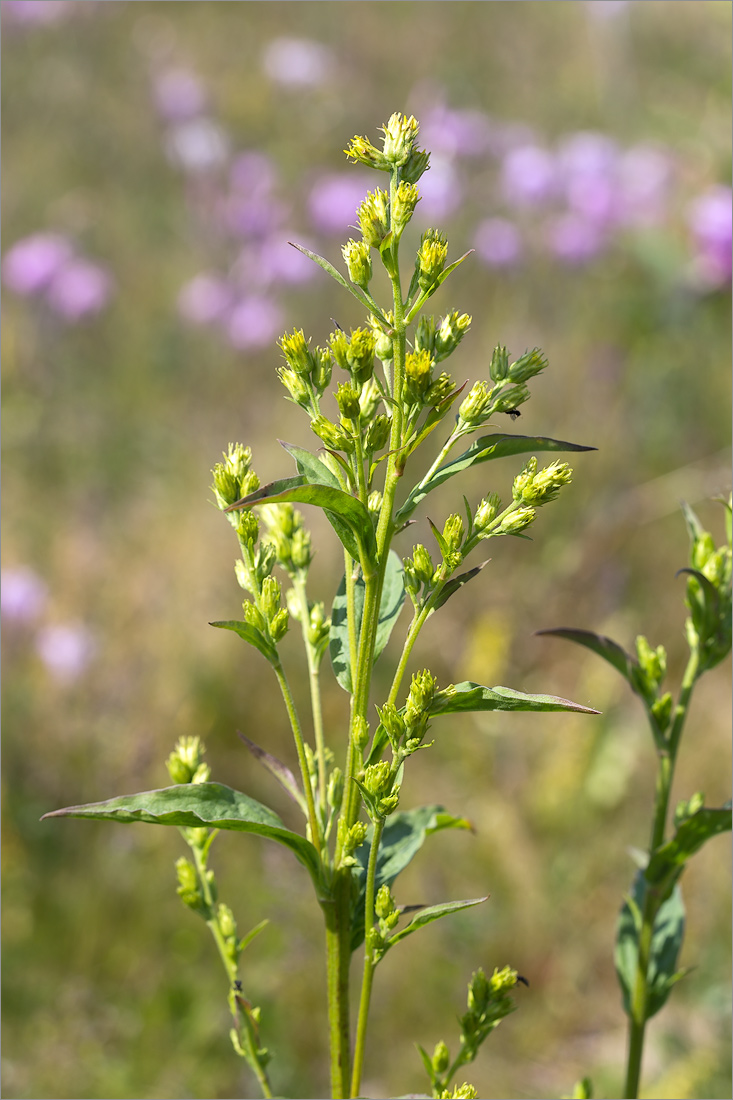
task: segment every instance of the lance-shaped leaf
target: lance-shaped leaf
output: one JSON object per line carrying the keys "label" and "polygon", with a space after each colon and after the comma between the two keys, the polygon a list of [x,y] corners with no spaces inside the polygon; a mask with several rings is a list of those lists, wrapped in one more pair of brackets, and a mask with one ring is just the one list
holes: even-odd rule
{"label": "lance-shaped leaf", "polygon": [[477,898],[447,902],[423,908],[406,927],[393,934],[388,940],[386,946],[390,947],[425,926],[443,917],[489,900],[487,896]]}
{"label": "lance-shaped leaf", "polygon": [[298,473],[304,477],[307,483],[324,485],[339,489],[340,484],[336,476],[316,455],[304,448],[283,441],[279,441],[282,447],[289,453],[296,463]]}
{"label": "lance-shaped leaf", "polygon": [[537,636],[554,636],[572,641],[591,650],[608,662],[628,681],[632,688],[636,691],[634,671],[638,666],[638,661],[618,644],[609,638],[590,631],[571,628],[557,628],[537,631]]}
{"label": "lance-shaped leaf", "polygon": [[412,514],[419,503],[433,490],[450,478],[464,470],[481,463],[513,455],[543,451],[567,452],[574,451],[590,451],[596,448],[543,437],[535,437],[519,435],[494,434],[481,437],[477,440],[462,454],[451,461],[440,466],[426,482],[414,488],[396,514],[395,522],[398,526],[406,521]]}
{"label": "lance-shaped leaf", "polygon": [[487,564],[488,564],[488,560],[460,575],[449,580],[442,589],[433,606],[433,610],[437,610],[445,604],[450,597],[464,585],[479,573]]}
{"label": "lance-shaped leaf", "polygon": [[[647,1019],[656,1014],[663,1006],[673,986],[685,973],[676,969],[685,929],[685,911],[679,886],[675,886],[669,897],[659,906],[654,923],[648,971]],[[619,914],[614,959],[625,1011],[629,1017],[636,978],[641,923],[648,887],[643,871],[638,871],[634,878],[630,897],[626,899]]]}
{"label": "lance-shaped leaf", "polygon": [[[298,470],[308,484],[315,485],[323,485],[339,490],[341,485],[335,474],[315,455],[301,447],[280,441],[284,449],[294,458]],[[348,549],[352,557],[358,560],[358,545],[355,541],[351,527],[334,512],[326,511],[326,516],[343,545]],[[334,452],[329,452],[334,454],[339,462],[344,461]]]}
{"label": "lance-shaped leaf", "polygon": [[377,317],[381,323],[387,326],[388,321],[363,292],[361,289],[349,283],[333,265],[325,258],[294,242],[287,242],[293,247],[312,260],[349,292],[371,313]]}
{"label": "lance-shaped leaf", "polygon": [[[448,814],[441,806],[429,805],[406,811],[397,811],[387,819],[382,835],[377,861],[375,892],[384,884],[391,886],[401,871],[405,869],[423,845],[427,837],[443,829],[454,828],[471,829],[470,823],[465,819]],[[357,862],[354,872],[358,885],[352,905],[352,932],[351,949],[355,951],[364,940],[364,911],[366,875],[373,834],[373,825],[368,832],[366,842],[354,852]]]}
{"label": "lance-shaped leaf", "polygon": [[291,770],[274,756],[259,746],[237,729],[238,736],[255,757],[278,781],[301,809],[307,819],[308,811],[304,796]]}
{"label": "lance-shaped leaf", "polygon": [[304,837],[286,828],[277,814],[259,802],[227,786],[217,783],[185,784],[113,798],[102,802],[68,807],[47,813],[41,820],[52,817],[72,817],[104,820],[125,823],[139,822],[180,827],[204,827],[253,833],[275,841],[289,848],[310,873],[318,890],[322,892],[320,881],[320,861],[316,848]]}
{"label": "lance-shaped leaf", "polygon": [[[389,551],[381,597],[374,653],[375,662],[385,647],[405,601],[404,570],[401,559],[394,551]],[[332,607],[329,648],[334,673],[340,685],[348,692],[352,691],[352,675],[349,638],[346,588],[346,580],[343,576]],[[354,595],[356,635],[360,637],[366,586],[361,576],[356,580]]]}
{"label": "lance-shaped leaf", "polygon": [[311,504],[324,509],[343,545],[355,560],[363,560],[376,570],[376,541],[373,525],[367,509],[358,499],[330,485],[307,483],[302,475],[294,478],[283,479],[268,484],[231,505],[225,511],[251,507],[258,504],[287,502]]}
{"label": "lance-shaped leaf", "polygon": [[233,631],[254,647],[274,666],[279,665],[279,658],[276,650],[258,629],[243,621],[231,620],[210,622],[209,625],[219,628]]}
{"label": "lance-shaped leaf", "polygon": [[581,705],[560,697],[541,694],[526,694],[519,691],[501,686],[490,688],[469,681],[465,681],[442,690],[435,694],[429,712],[431,716],[455,713],[487,711],[567,711],[595,714],[601,713],[592,708]]}
{"label": "lance-shaped leaf", "polygon": [[678,825],[673,837],[653,853],[645,872],[646,881],[653,886],[666,881],[669,887],[679,877],[687,860],[711,838],[732,829],[731,803],[727,803],[723,808],[702,808]]}

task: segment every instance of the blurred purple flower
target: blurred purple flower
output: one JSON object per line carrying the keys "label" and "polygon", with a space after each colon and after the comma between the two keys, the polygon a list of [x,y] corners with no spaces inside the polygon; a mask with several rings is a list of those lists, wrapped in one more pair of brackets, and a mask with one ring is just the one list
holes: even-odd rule
{"label": "blurred purple flower", "polygon": [[2,278],[5,285],[11,290],[20,295],[33,295],[43,290],[73,254],[69,241],[59,234],[47,233],[38,233],[19,240],[7,251],[2,262]]}
{"label": "blurred purple flower", "polygon": [[210,171],[222,165],[228,156],[229,144],[227,136],[221,127],[211,119],[199,117],[178,123],[171,128],[166,136],[166,150],[169,160],[184,171],[195,173]]}
{"label": "blurred purple flower", "polygon": [[247,151],[237,156],[232,163],[230,171],[230,182],[233,190],[244,192],[249,198],[269,194],[277,182],[277,169],[269,156],[259,151]]}
{"label": "blurred purple flower", "polygon": [[[259,251],[259,267],[260,277],[267,282],[291,284],[298,284],[310,281],[317,272],[316,264],[290,244],[286,237],[272,237],[262,242]],[[295,242],[313,251],[315,247],[314,243],[304,239],[297,233]]]}
{"label": "blurred purple flower", "polygon": [[154,77],[153,88],[153,99],[159,115],[168,122],[179,122],[191,119],[202,112],[206,105],[206,95],[204,87],[198,77],[188,69],[176,68],[163,71]]}
{"label": "blurred purple flower", "polygon": [[49,305],[68,322],[75,322],[99,312],[106,306],[113,292],[112,279],[106,270],[93,262],[80,258],[74,258],[59,269],[46,292]]}
{"label": "blurred purple flower", "polygon": [[50,24],[58,21],[70,14],[76,5],[70,0],[2,0],[1,10],[3,23],[23,25]]}
{"label": "blurred purple flower", "polygon": [[562,261],[571,265],[581,265],[595,258],[602,250],[606,240],[597,225],[573,213],[566,213],[547,224],[547,243],[551,252]]}
{"label": "blurred purple flower", "polygon": [[479,156],[487,152],[491,144],[493,130],[489,117],[477,110],[453,110],[441,104],[429,109],[421,114],[420,145],[434,152],[448,157],[457,156]]}
{"label": "blurred purple flower", "polygon": [[228,338],[233,347],[239,350],[251,348],[259,348],[269,345],[282,330],[284,325],[282,311],[277,303],[267,297],[254,295],[238,301],[228,316],[226,324]]}
{"label": "blurred purple flower", "polygon": [[556,167],[554,158],[549,151],[535,144],[524,144],[509,150],[504,157],[501,169],[501,182],[502,192],[507,202],[513,205],[522,206],[538,205],[546,201],[554,195],[556,186]]}
{"label": "blurred purple flower", "polygon": [[697,275],[702,283],[712,286],[719,286],[731,280],[731,253],[733,230],[733,193],[730,187],[715,186],[703,193],[688,206],[687,219],[697,251]]}
{"label": "blurred purple flower", "polygon": [[322,44],[311,39],[282,37],[271,40],[265,49],[263,57],[263,69],[268,77],[278,83],[295,87],[316,86],[323,83],[329,78],[332,67],[332,56],[330,50]]}
{"label": "blurred purple flower", "polygon": [[651,224],[661,221],[664,215],[672,174],[672,164],[669,154],[651,145],[640,144],[631,147],[622,154],[619,164],[619,181],[621,197],[622,221],[634,224]]}
{"label": "blurred purple flower", "polygon": [[617,174],[619,154],[616,144],[604,135],[591,132],[580,132],[566,139],[558,150],[558,163],[562,176],[567,204],[570,209],[587,220],[597,223],[602,226],[612,224],[617,218],[620,205],[620,196]]}
{"label": "blurred purple flower", "polygon": [[513,265],[521,258],[522,250],[522,242],[518,228],[514,223],[504,218],[497,217],[482,221],[478,226],[475,233],[473,244],[480,259],[489,266],[498,267],[504,267]]}
{"label": "blurred purple flower", "polygon": [[416,209],[417,220],[432,222],[447,218],[460,206],[462,198],[462,190],[456,169],[450,161],[442,157],[432,157],[429,170],[420,179],[421,198]]}
{"label": "blurred purple flower", "polygon": [[356,225],[356,210],[363,200],[368,190],[373,189],[375,185],[372,177],[360,172],[325,175],[313,187],[308,198],[308,210],[313,223],[318,230],[327,233],[343,233],[345,224]]}
{"label": "blurred purple flower", "polygon": [[197,325],[209,324],[221,318],[230,306],[232,301],[232,290],[225,279],[213,272],[201,272],[183,286],[179,294],[177,306],[179,314],[184,320]]}
{"label": "blurred purple flower", "polygon": [[0,611],[3,621],[28,622],[38,618],[45,606],[47,598],[47,586],[30,567],[21,566],[2,570],[0,581]]}
{"label": "blurred purple flower", "polygon": [[607,22],[619,17],[626,12],[630,5],[630,0],[585,0],[585,6],[587,14],[590,18],[599,22]]}
{"label": "blurred purple flower", "polygon": [[270,233],[283,222],[288,213],[287,205],[274,198],[261,194],[253,197],[246,197],[242,195],[232,195],[224,199],[222,206],[222,219],[227,230],[237,236],[247,238],[254,236],[261,237]]}
{"label": "blurred purple flower", "polygon": [[47,626],[40,630],[36,639],[36,649],[41,659],[51,674],[60,681],[69,682],[75,680],[84,672],[92,658],[96,648],[89,631],[82,624],[71,623]]}

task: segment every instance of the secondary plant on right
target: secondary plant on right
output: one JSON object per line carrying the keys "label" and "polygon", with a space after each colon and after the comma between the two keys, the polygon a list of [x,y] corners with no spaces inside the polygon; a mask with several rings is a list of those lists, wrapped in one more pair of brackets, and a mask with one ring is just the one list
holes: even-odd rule
{"label": "secondary plant on right", "polygon": [[[731,802],[720,808],[705,807],[703,794],[698,791],[676,805],[670,834],[667,830],[670,796],[680,744],[695,685],[702,675],[727,657],[731,649],[731,574],[732,500],[725,500],[727,544],[716,548],[712,534],[705,530],[690,506],[682,505],[691,541],[690,565],[677,572],[687,576],[686,603],[689,613],[684,626],[689,654],[676,702],[669,691],[660,691],[666,675],[666,650],[661,644],[654,649],[643,634],[636,637],[636,657],[610,639],[586,630],[560,628],[538,632],[565,638],[594,651],[620,672],[643,703],[657,754],[657,771],[651,835],[647,853],[639,856],[640,863],[620,912],[616,932],[615,963],[629,1025],[628,1050],[624,1098],[635,1100],[639,1091],[646,1022],[662,1008],[672,988],[685,972],[677,967],[684,933],[685,915],[679,881],[689,859],[713,836],[731,829]],[[587,1082],[584,1093],[591,1095]]]}

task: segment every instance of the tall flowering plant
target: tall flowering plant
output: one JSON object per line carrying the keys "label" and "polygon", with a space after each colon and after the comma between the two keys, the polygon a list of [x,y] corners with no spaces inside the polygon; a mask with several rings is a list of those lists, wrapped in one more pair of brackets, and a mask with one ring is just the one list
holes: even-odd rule
{"label": "tall flowering plant", "polygon": [[[525,538],[538,513],[572,479],[568,463],[555,460],[540,469],[536,455],[592,449],[546,437],[512,434],[488,423],[508,415],[513,421],[530,395],[528,383],[548,365],[537,347],[512,360],[505,347],[496,346],[485,377],[466,392],[442,366],[468,334],[471,318],[455,310],[434,318],[424,308],[466,256],[449,263],[447,238],[436,229],[426,229],[406,274],[400,260],[401,241],[419,200],[418,181],[429,166],[429,154],[417,147],[418,122],[395,113],[384,126],[381,148],[357,136],[345,152],[350,159],[384,174],[386,185],[368,193],[356,212],[361,235],[342,247],[348,280],[326,259],[300,248],[358,301],[366,313],[363,325],[347,333],[337,326],[324,347],[314,346],[301,330],[282,335],[280,377],[289,399],[305,411],[318,442],[315,450],[283,443],[296,472],[261,485],[248,447],[232,443],[213,471],[214,498],[236,533],[241,553],[235,576],[246,594],[242,618],[212,623],[239,636],[268,663],[281,693],[294,742],[296,771],[244,736],[252,752],[288,792],[304,818],[303,830],[291,829],[266,805],[211,779],[198,738],[180,740],[167,762],[173,786],[55,812],[60,815],[176,826],[192,853],[176,864],[181,900],[204,918],[213,935],[228,978],[233,1047],[253,1069],[265,1097],[273,1096],[259,1013],[247,995],[239,969],[240,956],[263,925],[241,938],[232,910],[218,899],[214,874],[208,865],[212,844],[221,829],[257,834],[287,847],[309,873],[325,925],[332,1096],[357,1097],[360,1090],[374,975],[385,954],[428,924],[487,900],[480,897],[406,908],[394,894],[395,882],[432,833],[469,824],[438,805],[404,807],[401,798],[403,774],[415,753],[430,748],[427,732],[444,715],[484,711],[597,712],[562,698],[464,681],[441,687],[430,669],[412,670],[410,655],[425,624],[488,563],[465,565],[470,553],[493,538]],[[521,978],[507,965],[487,977],[480,969],[472,976],[456,1053],[440,1042],[432,1056],[421,1050],[433,1097],[475,1096],[471,1085],[452,1086],[459,1069],[474,1059],[482,1042],[514,1006],[510,992]],[[504,503],[493,489],[473,507],[467,499],[440,523],[429,521],[435,545],[398,549],[398,539],[432,491],[476,465],[528,454]],[[343,550],[344,572],[329,610],[307,594],[314,547],[297,504],[322,508]],[[292,690],[279,644],[294,623],[301,632],[310,690],[308,723]],[[321,702],[321,673],[327,653],[336,680],[350,698],[348,728],[325,730]],[[411,611],[386,698],[374,699],[372,672],[406,606]],[[356,1027],[350,1020],[350,962],[355,951],[363,957]],[[391,287],[391,301],[379,304],[370,290],[374,262],[382,262]],[[436,429],[444,442],[432,464],[418,453]],[[335,369],[338,380],[330,402],[325,398]]]}

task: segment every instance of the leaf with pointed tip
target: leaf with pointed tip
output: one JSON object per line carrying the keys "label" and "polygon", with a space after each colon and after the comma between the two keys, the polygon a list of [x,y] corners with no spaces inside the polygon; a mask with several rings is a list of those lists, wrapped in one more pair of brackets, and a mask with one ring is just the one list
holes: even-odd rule
{"label": "leaf with pointed tip", "polygon": [[422,426],[417,433],[413,441],[409,443],[403,454],[402,467],[406,460],[422,443],[433,430],[441,423],[451,406],[464,389],[467,384],[466,382],[450,394],[430,410]]}
{"label": "leaf with pointed tip", "polygon": [[276,650],[258,629],[243,621],[231,620],[209,622],[212,627],[230,630],[236,633],[255,648],[274,666],[279,665],[279,658]]}
{"label": "leaf with pointed tip", "polygon": [[[647,1020],[663,1007],[673,986],[685,973],[676,969],[685,929],[685,911],[679,886],[675,886],[669,897],[661,904],[654,921],[648,971]],[[643,871],[638,871],[634,878],[630,895],[624,902],[619,915],[614,956],[616,971],[622,994],[624,1010],[631,1017],[631,1005],[636,979],[641,919],[648,887]]]}
{"label": "leaf with pointed tip", "polygon": [[290,849],[310,873],[316,885],[320,890],[320,861],[316,848],[304,837],[286,828],[277,814],[259,802],[227,786],[217,783],[185,784],[114,798],[101,802],[68,807],[48,813],[41,820],[53,817],[75,817],[129,823],[137,822],[195,828],[205,827],[253,833],[274,840]]}
{"label": "leaf with pointed tip", "polygon": [[[389,551],[381,597],[374,653],[375,662],[386,646],[405,600],[404,569],[400,557],[393,551]],[[348,692],[352,692],[352,673],[350,655],[346,587],[346,580],[343,576],[332,607],[329,647],[333,670],[340,685]],[[360,637],[366,586],[361,575],[355,582],[354,595],[356,635]]]}
{"label": "leaf with pointed tip", "polygon": [[435,694],[429,712],[431,716],[455,713],[487,711],[567,711],[594,714],[601,713],[595,709],[578,704],[564,698],[541,694],[526,694],[513,689],[500,686],[489,688],[469,681],[449,686]]}
{"label": "leaf with pointed tip", "polygon": [[729,801],[723,808],[701,808],[681,823],[677,828],[673,837],[653,853],[645,872],[646,881],[651,885],[656,885],[667,879],[674,881],[681,873],[687,860],[705,844],[708,839],[732,829],[732,815],[731,804]]}
{"label": "leaf with pointed tip", "polygon": [[303,476],[309,484],[319,484],[329,486],[340,490],[340,484],[336,476],[316,455],[304,448],[283,441],[279,441],[281,445],[292,457],[296,463],[299,474]]}
{"label": "leaf with pointed tip", "polygon": [[448,267],[443,270],[438,279],[435,289],[442,284],[459,265],[475,251],[474,249],[470,249],[455,261],[451,263]]}
{"label": "leaf with pointed tip", "polygon": [[398,525],[404,522],[413,512],[422,499],[429,493],[454,475],[474,465],[513,455],[542,451],[568,452],[573,451],[591,451],[597,448],[556,440],[546,437],[536,437],[517,435],[496,434],[484,436],[476,440],[464,453],[437,469],[430,479],[423,485],[414,488],[396,514],[394,522]]}
{"label": "leaf with pointed tip", "polygon": [[244,951],[260,933],[270,923],[268,919],[264,919],[255,926],[239,941],[238,948],[240,952]]}
{"label": "leaf with pointed tip", "polygon": [[422,909],[409,925],[392,935],[387,942],[387,948],[392,946],[426,925],[445,916],[479,904],[488,900],[488,896],[442,903]]}
{"label": "leaf with pointed tip", "polygon": [[305,799],[291,770],[278,759],[255,743],[237,729],[238,736],[255,757],[278,781],[299,806],[307,818],[308,814]]}
{"label": "leaf with pointed tip", "polygon": [[[399,874],[409,864],[420,849],[428,836],[447,828],[471,828],[466,820],[446,813],[441,806],[429,805],[406,811],[397,811],[387,819],[382,835],[377,861],[375,892],[384,884],[391,886]],[[370,826],[365,843],[354,852],[357,863],[353,873],[358,885],[352,904],[352,931],[351,950],[355,951],[364,940],[364,912],[366,876],[374,826]]]}
{"label": "leaf with pointed tip", "polygon": [[463,574],[449,580],[445,585],[433,606],[433,610],[437,610],[445,604],[450,597],[464,585],[479,573],[488,563],[489,558],[487,560]]}
{"label": "leaf with pointed tip", "polygon": [[[376,540],[372,521],[366,508],[358,499],[328,484],[309,484],[302,475],[298,477],[283,479],[268,484],[231,505],[225,511],[251,507],[257,504],[287,502],[311,504],[324,509],[341,541],[351,556],[357,561],[362,560],[376,569]],[[338,521],[338,525],[333,521],[332,516]]]}
{"label": "leaf with pointed tip", "polygon": [[337,282],[354,296],[368,311],[376,316],[384,324],[388,323],[378,309],[374,307],[360,289],[350,284],[332,264],[325,258],[294,242],[287,242],[293,247],[312,260],[317,264]]}
{"label": "leaf with pointed tip", "polygon": [[554,636],[574,642],[591,650],[608,662],[626,679],[633,688],[635,683],[634,670],[639,667],[636,659],[610,638],[595,633],[591,631],[569,628],[556,628],[537,631],[537,636]]}

